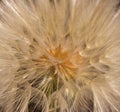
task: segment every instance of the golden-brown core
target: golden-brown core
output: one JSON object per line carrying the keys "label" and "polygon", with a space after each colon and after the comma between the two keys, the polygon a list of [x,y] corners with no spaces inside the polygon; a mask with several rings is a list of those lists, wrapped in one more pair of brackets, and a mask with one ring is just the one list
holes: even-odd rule
{"label": "golden-brown core", "polygon": [[58,72],[64,76],[67,80],[71,78],[75,78],[77,73],[77,68],[78,70],[77,66],[79,66],[82,62],[83,61],[81,55],[80,57],[79,52],[75,52],[69,53],[69,51],[64,51],[61,46],[58,47],[54,49],[51,49],[47,50],[47,51],[49,55],[49,57],[46,55],[42,55],[38,61],[36,63],[37,65],[41,63],[45,63],[43,64],[45,65],[49,66],[47,65],[53,66],[55,67],[57,72]]}

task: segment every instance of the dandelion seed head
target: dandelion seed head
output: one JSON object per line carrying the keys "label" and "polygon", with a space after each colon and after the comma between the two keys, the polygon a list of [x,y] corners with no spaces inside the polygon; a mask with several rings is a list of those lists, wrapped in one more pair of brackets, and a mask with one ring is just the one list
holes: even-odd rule
{"label": "dandelion seed head", "polygon": [[119,1],[115,0],[52,0],[1,0],[0,3],[0,111],[5,112],[119,112],[120,110],[120,74],[120,60],[119,58],[120,54],[119,50],[120,46],[120,34],[119,30],[120,26],[120,11],[116,7]]}

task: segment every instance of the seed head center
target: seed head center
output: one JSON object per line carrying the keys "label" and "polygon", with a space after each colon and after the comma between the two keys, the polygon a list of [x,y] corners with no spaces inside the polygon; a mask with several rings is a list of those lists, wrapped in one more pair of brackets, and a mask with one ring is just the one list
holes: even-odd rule
{"label": "seed head center", "polygon": [[78,67],[82,62],[82,58],[79,54],[78,52],[70,51],[65,50],[60,46],[54,49],[48,49],[47,52],[48,55],[44,55],[40,57],[40,62],[44,63],[46,66],[50,66],[55,68],[57,72],[58,73],[65,77],[65,79],[75,78],[77,74],[77,71]]}

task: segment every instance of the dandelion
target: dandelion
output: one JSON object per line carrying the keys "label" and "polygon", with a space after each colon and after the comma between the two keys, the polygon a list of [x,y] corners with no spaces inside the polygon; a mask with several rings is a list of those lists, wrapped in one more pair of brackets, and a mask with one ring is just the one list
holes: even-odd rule
{"label": "dandelion", "polygon": [[120,43],[120,10],[117,8],[118,0],[1,0],[0,3],[0,112],[120,112]]}

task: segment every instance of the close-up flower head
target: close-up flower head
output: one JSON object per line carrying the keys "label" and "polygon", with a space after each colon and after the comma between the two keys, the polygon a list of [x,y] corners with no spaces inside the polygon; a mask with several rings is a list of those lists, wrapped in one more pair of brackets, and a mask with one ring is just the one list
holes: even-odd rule
{"label": "close-up flower head", "polygon": [[0,112],[120,112],[120,5],[119,0],[0,0]]}

